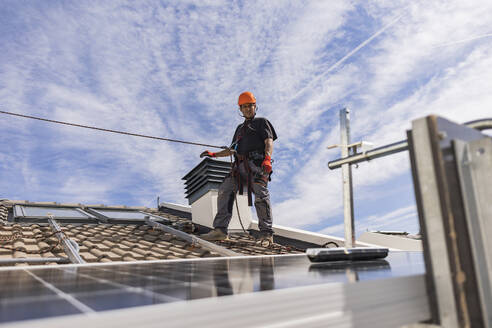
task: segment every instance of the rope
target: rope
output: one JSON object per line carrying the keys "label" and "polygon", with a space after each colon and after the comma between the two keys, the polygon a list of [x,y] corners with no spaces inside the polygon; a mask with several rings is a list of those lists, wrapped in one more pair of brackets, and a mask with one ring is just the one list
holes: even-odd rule
{"label": "rope", "polygon": [[[236,209],[238,214],[238,218],[242,229],[244,233],[248,236],[250,235],[245,229],[241,219],[238,203],[237,197],[237,193],[239,191],[236,191],[235,193],[234,191],[235,203]],[[229,151],[231,151],[230,156],[231,170],[233,169],[232,150]],[[233,176],[232,178],[234,185],[237,184]],[[234,187],[237,188],[237,186]],[[239,175],[239,172],[238,173]]]}
{"label": "rope", "polygon": [[[267,245],[263,245],[263,240],[254,238],[250,233],[246,231],[242,222],[239,207],[237,198],[237,194],[238,190],[236,190],[235,194],[234,192],[236,211],[237,209],[238,218],[242,229],[246,236],[249,240],[254,240],[256,244],[259,244],[263,247],[269,248],[273,247],[274,242],[273,244],[268,241]],[[231,169],[233,165],[232,156],[232,152],[229,157],[230,157]],[[232,178],[234,185],[236,182],[233,176],[233,180]],[[239,171],[238,174],[240,174]]]}
{"label": "rope", "polygon": [[116,130],[102,128],[84,125],[73,123],[60,121],[49,119],[33,116],[14,113],[0,110],[0,114],[4,114],[19,117],[37,120],[41,121],[70,126],[95,130],[125,135],[146,138],[165,141],[185,144],[215,148],[224,149],[228,147],[192,142],[174,139],[158,137],[145,135]]}

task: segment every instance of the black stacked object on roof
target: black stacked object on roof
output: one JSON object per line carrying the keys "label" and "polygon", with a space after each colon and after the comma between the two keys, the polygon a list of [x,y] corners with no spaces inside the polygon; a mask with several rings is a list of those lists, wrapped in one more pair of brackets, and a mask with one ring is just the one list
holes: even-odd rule
{"label": "black stacked object on roof", "polygon": [[207,157],[182,178],[185,182],[185,190],[186,198],[188,198],[189,205],[193,204],[193,203],[210,190],[218,190],[220,184],[224,181],[225,177],[229,175],[231,171],[231,163],[229,162],[216,160],[208,158]]}

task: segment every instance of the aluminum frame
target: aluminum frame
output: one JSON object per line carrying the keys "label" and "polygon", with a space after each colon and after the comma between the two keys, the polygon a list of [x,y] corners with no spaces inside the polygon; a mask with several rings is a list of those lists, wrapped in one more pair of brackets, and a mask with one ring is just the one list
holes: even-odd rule
{"label": "aluminum frame", "polygon": [[[344,163],[355,164],[374,159],[391,155],[400,152],[408,150],[408,140],[402,140],[397,142],[396,142],[373,149],[367,151],[362,153],[353,154],[350,156],[342,157],[338,159],[328,162],[328,168],[332,169],[336,169],[341,167]],[[484,118],[486,119],[481,119],[464,123],[465,126],[481,131],[483,130],[492,129],[492,118]]]}
{"label": "aluminum frame", "polygon": [[230,256],[239,257],[243,256],[243,254],[235,252],[211,242],[202,239],[198,237],[181,231],[152,220],[148,215],[145,219],[145,223],[157,229],[162,230],[187,241],[193,244],[196,244],[200,246],[205,249],[215,252],[224,256]]}
{"label": "aluminum frame", "polygon": [[72,263],[76,263],[80,264],[82,263],[86,263],[82,258],[79,253],[79,247],[77,243],[73,240],[66,237],[66,236],[62,231],[60,227],[53,217],[49,217],[48,221],[52,229],[56,232],[56,236],[61,242],[65,252]]}
{"label": "aluminum frame", "polygon": [[484,326],[488,328],[492,327],[492,243],[490,236],[492,233],[492,207],[489,202],[492,198],[492,173],[491,169],[492,157],[492,139],[488,138],[483,139],[467,143],[460,141],[455,141],[454,145],[461,189],[467,192],[463,192],[463,201],[465,209],[467,226],[469,233],[471,236],[470,241],[474,262],[477,268],[476,272],[477,276],[478,292],[480,296],[482,313],[485,314],[484,322]]}
{"label": "aluminum frame", "polygon": [[[490,314],[482,311],[483,301],[477,296],[481,293],[490,293],[490,290],[481,290],[480,277],[487,273],[480,272],[482,264],[473,255],[474,235],[469,233],[470,218],[466,216],[465,201],[473,185],[464,186],[459,174],[460,156],[455,151],[464,144],[491,138],[477,130],[457,124],[436,116],[429,116],[412,122],[412,130],[408,132],[408,138],[415,193],[423,239],[428,292],[434,322],[445,327],[484,327],[488,315],[490,321]],[[490,162],[487,162],[488,167],[490,171]]]}

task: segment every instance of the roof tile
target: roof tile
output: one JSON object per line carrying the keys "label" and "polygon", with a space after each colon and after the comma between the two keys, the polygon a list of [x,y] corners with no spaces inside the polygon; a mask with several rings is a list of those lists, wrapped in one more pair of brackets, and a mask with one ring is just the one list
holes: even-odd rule
{"label": "roof tile", "polygon": [[93,262],[97,262],[98,260],[98,258],[89,252],[79,252],[80,256],[82,257],[84,261],[91,263]]}
{"label": "roof tile", "polygon": [[28,245],[32,245],[37,244],[37,239],[31,238],[24,238],[23,240],[24,244]]}
{"label": "roof tile", "polygon": [[14,251],[13,256],[15,258],[22,258],[27,257],[27,255],[25,251]]}
{"label": "roof tile", "polygon": [[137,260],[145,260],[145,256],[142,254],[137,253],[134,251],[130,251],[131,256]]}
{"label": "roof tile", "polygon": [[[81,257],[87,262],[129,261],[205,257],[216,257],[220,255],[183,240],[171,234],[146,225],[128,224],[110,224],[104,223],[76,224],[59,222],[63,232],[70,238],[78,243]],[[52,230],[47,224],[15,223],[14,224],[0,221],[0,241],[5,247],[0,249],[0,257],[10,258],[15,257],[67,257]],[[228,242],[216,242],[219,245],[244,254],[283,254],[293,252],[284,246],[275,244],[271,247],[264,247],[247,237],[233,234]],[[146,211],[166,218],[172,222],[175,229],[185,229],[182,227],[191,225],[189,219],[179,217],[158,212],[153,210]],[[0,220],[6,219],[8,208],[0,202]],[[18,247],[17,251],[8,248]]]}
{"label": "roof tile", "polygon": [[[39,245],[26,244],[24,247],[25,249],[28,253],[35,252],[39,251],[41,249],[37,246]],[[31,254],[29,255],[34,255],[32,254]]]}

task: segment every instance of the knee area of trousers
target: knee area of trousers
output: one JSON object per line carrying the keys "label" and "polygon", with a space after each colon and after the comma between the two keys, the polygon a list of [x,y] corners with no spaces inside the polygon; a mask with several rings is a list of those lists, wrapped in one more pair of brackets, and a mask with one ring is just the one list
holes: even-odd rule
{"label": "knee area of trousers", "polygon": [[266,196],[258,197],[256,197],[254,203],[257,204],[261,204],[268,203],[269,196],[267,194]]}

